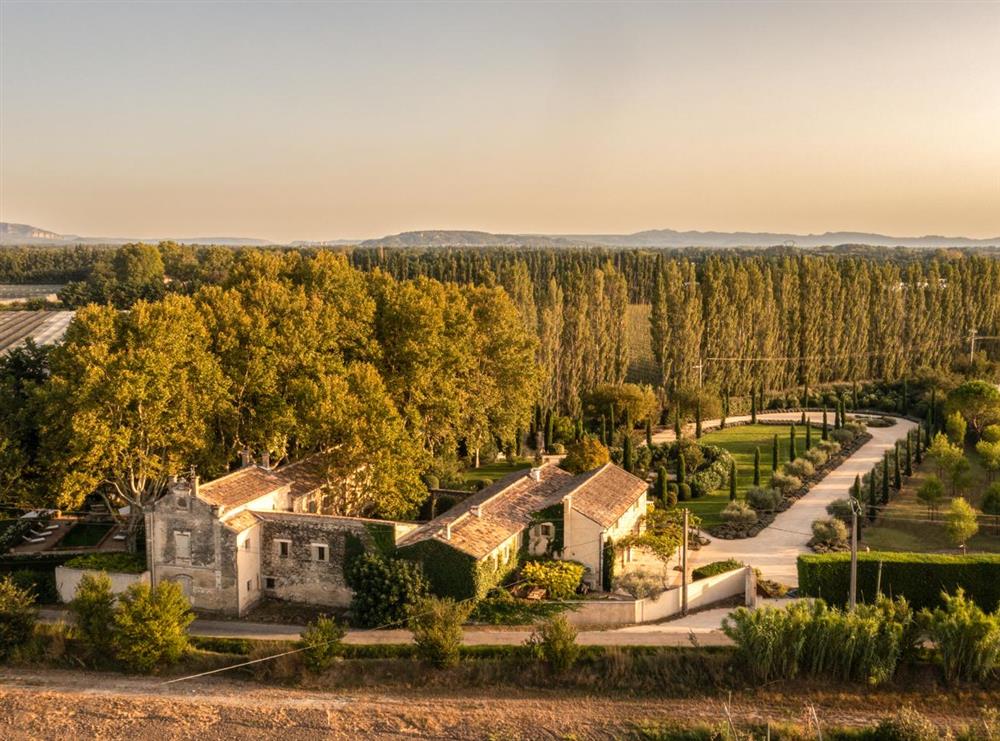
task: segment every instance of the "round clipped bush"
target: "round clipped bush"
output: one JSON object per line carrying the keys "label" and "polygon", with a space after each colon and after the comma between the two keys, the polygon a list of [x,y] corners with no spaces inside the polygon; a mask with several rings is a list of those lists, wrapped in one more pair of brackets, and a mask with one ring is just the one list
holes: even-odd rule
{"label": "round clipped bush", "polygon": [[828,454],[818,447],[814,447],[806,451],[802,455],[802,459],[807,461],[815,467],[819,467],[825,464],[828,459]]}
{"label": "round clipped bush", "polygon": [[812,463],[804,458],[799,458],[794,461],[785,464],[784,471],[788,474],[799,479],[805,479],[811,477],[815,472],[815,468]]}
{"label": "round clipped bush", "polygon": [[692,493],[690,485],[684,483],[678,484],[678,501],[689,501],[692,497]]}
{"label": "round clipped bush", "polygon": [[564,455],[566,452],[566,448],[564,444],[560,442],[553,444],[552,451],[555,455]]}
{"label": "round clipped bush", "polygon": [[827,440],[822,440],[816,445],[814,449],[823,451],[829,457],[834,455],[840,451],[841,445],[834,440],[831,439]]}
{"label": "round clipped bush", "polygon": [[814,521],[812,525],[813,539],[815,543],[830,546],[838,546],[846,544],[848,534],[846,526],[840,519],[834,518],[827,518]]}
{"label": "round clipped bush", "polygon": [[721,512],[720,516],[723,521],[730,524],[740,526],[747,526],[755,524],[758,519],[758,515],[756,511],[745,503],[737,501],[730,502]]}
{"label": "round clipped bush", "polygon": [[852,521],[852,507],[849,499],[837,499],[827,505],[826,510],[829,515],[847,524]]}
{"label": "round clipped bush", "polygon": [[803,482],[799,478],[788,473],[779,472],[775,472],[771,481],[771,486],[781,492],[783,496],[789,496],[794,492],[801,488]]}
{"label": "round clipped bush", "polygon": [[851,442],[856,435],[854,431],[845,427],[846,428],[836,429],[830,432],[831,439],[842,446]]}
{"label": "round clipped bush", "polygon": [[746,494],[746,502],[752,509],[758,512],[770,512],[776,510],[781,503],[783,499],[782,493],[776,488],[762,487],[751,487]]}

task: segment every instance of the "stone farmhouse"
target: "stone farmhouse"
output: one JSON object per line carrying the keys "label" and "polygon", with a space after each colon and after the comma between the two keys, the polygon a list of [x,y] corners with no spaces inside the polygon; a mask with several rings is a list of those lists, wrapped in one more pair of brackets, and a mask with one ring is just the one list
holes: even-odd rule
{"label": "stone farmhouse", "polygon": [[[600,590],[605,569],[606,544],[641,528],[646,508],[647,483],[612,464],[575,476],[551,464],[510,474],[423,525],[321,514],[326,475],[322,459],[316,456],[272,470],[265,466],[248,465],[221,478],[202,484],[195,475],[172,482],[167,491],[146,513],[147,558],[153,585],[165,579],[177,581],[196,609],[242,616],[265,596],[294,602],[330,606],[347,606],[353,595],[344,578],[344,562],[352,541],[422,563],[435,593],[463,598],[483,595],[516,567],[521,554],[543,555],[581,562],[586,568],[585,582]],[[625,564],[633,557],[627,549],[616,556]]]}

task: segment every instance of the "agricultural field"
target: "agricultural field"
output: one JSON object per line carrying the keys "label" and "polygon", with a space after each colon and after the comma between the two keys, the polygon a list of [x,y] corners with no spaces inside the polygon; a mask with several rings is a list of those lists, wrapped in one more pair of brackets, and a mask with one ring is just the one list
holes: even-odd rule
{"label": "agricultural field", "polygon": [[[737,463],[737,494],[740,499],[753,484],[754,452],[759,447],[761,454],[761,482],[767,484],[771,471],[773,437],[778,434],[779,448],[779,465],[789,461],[788,425],[758,425],[737,426],[708,432],[702,436],[700,443],[724,448],[732,454]],[[704,527],[720,524],[719,514],[729,502],[729,489],[727,484],[709,496],[690,501],[685,504],[695,515],[701,518]],[[797,425],[799,451],[804,449],[805,428]],[[819,440],[820,430],[813,429],[814,440]]]}

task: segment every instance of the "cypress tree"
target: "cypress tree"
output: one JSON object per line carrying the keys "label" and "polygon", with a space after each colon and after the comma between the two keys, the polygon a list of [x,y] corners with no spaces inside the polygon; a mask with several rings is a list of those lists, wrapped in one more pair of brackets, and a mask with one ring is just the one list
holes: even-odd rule
{"label": "cypress tree", "polygon": [[869,475],[869,499],[868,516],[870,521],[875,522],[877,515],[877,506],[878,502],[876,494],[876,486],[875,482],[876,478],[876,468],[873,468]]}
{"label": "cypress tree", "polygon": [[920,465],[923,459],[923,426],[919,424],[915,432],[916,439],[915,452],[915,459],[917,464]]}
{"label": "cypress tree", "polygon": [[823,407],[822,426],[822,430],[821,439],[825,441],[828,440],[829,434],[828,415],[826,406]]}
{"label": "cypress tree", "polygon": [[583,438],[584,434],[584,423],[582,415],[577,418],[575,434],[575,439],[578,443]]}
{"label": "cypress tree", "polygon": [[678,485],[686,483],[686,463],[684,455],[679,452],[678,454],[676,472],[676,481]]}
{"label": "cypress tree", "polygon": [[930,432],[933,428],[933,416],[932,407],[929,406],[927,412],[925,423],[925,439],[929,442],[931,436],[931,432]]}
{"label": "cypress tree", "polygon": [[546,411],[545,420],[544,443],[546,451],[550,450],[554,442],[553,435],[553,416],[550,408]]}
{"label": "cypress tree", "polygon": [[634,471],[634,462],[633,447],[631,435],[625,433],[623,440],[623,448],[622,452],[623,464],[623,468],[630,473]]}
{"label": "cypress tree", "polygon": [[779,464],[780,452],[778,435],[776,433],[773,437],[772,452],[772,472],[777,471]]}
{"label": "cypress tree", "polygon": [[807,423],[806,411],[803,409],[801,412],[800,420],[800,424],[802,425],[806,425]]}
{"label": "cypress tree", "polygon": [[612,437],[614,437],[616,430],[617,432],[616,416],[616,412],[614,403],[612,402],[610,405],[609,413],[610,431]]}
{"label": "cypress tree", "polygon": [[897,441],[895,445],[894,456],[893,486],[897,491],[901,490],[902,484],[901,459],[901,451],[899,442]]}
{"label": "cypress tree", "polygon": [[812,424],[807,422],[805,426],[806,435],[805,444],[806,450],[810,450],[812,446]]}
{"label": "cypress tree", "polygon": [[856,379],[855,381],[852,381],[852,410],[858,409],[858,387]]}
{"label": "cypress tree", "polygon": [[860,503],[861,499],[861,482],[860,475],[858,474],[852,487],[851,494],[852,498]]}
{"label": "cypress tree", "polygon": [[751,424],[757,424],[757,400],[752,391],[751,394]]}
{"label": "cypress tree", "polygon": [[760,476],[760,463],[761,461],[760,448],[756,446],[754,456],[754,466],[753,485],[756,487],[760,486],[761,477]]}
{"label": "cypress tree", "polygon": [[902,384],[902,393],[901,406],[900,413],[905,415],[908,408],[908,383],[905,377]]}
{"label": "cypress tree", "polygon": [[651,448],[653,447],[652,432],[652,425],[651,418],[647,417],[645,426],[646,438],[647,447]]}
{"label": "cypress tree", "polygon": [[889,464],[889,458],[888,451],[885,451],[883,459],[881,476],[882,482],[882,504],[887,505],[890,500]]}
{"label": "cypress tree", "polygon": [[789,434],[790,439],[789,462],[795,462],[797,454],[796,445],[796,429],[795,424],[791,424]]}
{"label": "cypress tree", "polygon": [[695,435],[698,440],[702,435],[702,433],[701,403],[699,399],[696,405],[696,424]]}
{"label": "cypress tree", "polygon": [[664,507],[669,507],[667,482],[667,472],[665,467],[661,466],[657,470],[656,491],[656,495]]}
{"label": "cypress tree", "polygon": [[908,432],[906,437],[905,452],[905,468],[904,472],[907,479],[913,475],[912,462],[912,444],[911,440],[912,436],[910,432]]}
{"label": "cypress tree", "polygon": [[675,411],[674,424],[675,439],[679,441],[682,437],[682,427],[680,415],[681,413],[679,405]]}
{"label": "cypress tree", "polygon": [[624,418],[624,425],[626,434],[630,434],[634,428],[633,423],[631,419],[631,415],[630,410],[626,407]]}
{"label": "cypress tree", "polygon": [[607,437],[607,430],[606,419],[603,413],[600,418],[600,438],[603,445],[607,446],[608,442]]}
{"label": "cypress tree", "polygon": [[737,468],[735,460],[732,460],[730,466],[729,481],[730,501],[735,501],[737,496]]}
{"label": "cypress tree", "polygon": [[719,429],[725,429],[726,423],[726,419],[728,415],[728,392],[722,393],[721,401],[721,405],[722,411],[720,421]]}
{"label": "cypress tree", "polygon": [[521,457],[522,453],[523,430],[519,427],[516,431],[515,444],[515,453],[517,457]]}
{"label": "cypress tree", "polygon": [[928,417],[927,424],[928,430],[927,435],[929,440],[935,429],[936,422],[936,388],[932,388],[930,404],[928,410]]}

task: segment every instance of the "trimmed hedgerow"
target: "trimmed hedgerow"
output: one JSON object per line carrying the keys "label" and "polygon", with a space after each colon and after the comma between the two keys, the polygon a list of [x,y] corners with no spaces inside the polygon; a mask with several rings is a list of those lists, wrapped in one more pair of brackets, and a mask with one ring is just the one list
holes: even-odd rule
{"label": "trimmed hedgerow", "polygon": [[[905,597],[915,609],[937,607],[942,605],[941,593],[945,591],[953,593],[959,588],[964,589],[967,596],[984,610],[992,613],[1000,603],[1000,554],[983,554],[960,556],[914,553],[870,552],[858,554],[858,600],[870,602],[875,601],[879,567],[881,561],[881,591],[884,595]],[[843,605],[848,599],[850,576],[850,556],[845,552],[813,555],[801,555],[798,560],[799,591],[802,596],[820,597],[832,604]]]}
{"label": "trimmed hedgerow", "polygon": [[714,576],[745,567],[744,563],[732,559],[713,562],[692,570],[692,580],[698,580]]}
{"label": "trimmed hedgerow", "polygon": [[146,570],[146,558],[140,555],[131,553],[118,552],[120,553],[98,553],[78,556],[67,561],[62,565],[68,568],[81,569],[119,573],[139,574]]}

